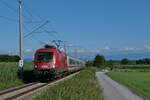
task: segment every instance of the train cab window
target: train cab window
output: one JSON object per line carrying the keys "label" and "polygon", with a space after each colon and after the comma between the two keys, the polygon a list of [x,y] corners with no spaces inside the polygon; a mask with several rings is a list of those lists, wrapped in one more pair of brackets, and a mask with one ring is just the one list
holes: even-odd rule
{"label": "train cab window", "polygon": [[37,55],[37,61],[40,62],[49,62],[53,60],[53,53],[51,52],[39,52]]}

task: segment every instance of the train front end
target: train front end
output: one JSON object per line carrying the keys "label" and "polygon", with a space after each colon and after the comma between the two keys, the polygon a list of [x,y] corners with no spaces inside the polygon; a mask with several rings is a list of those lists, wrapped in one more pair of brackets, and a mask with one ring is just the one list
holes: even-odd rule
{"label": "train front end", "polygon": [[34,59],[34,64],[35,68],[34,69],[34,75],[39,78],[39,77],[43,77],[41,78],[46,77],[52,76],[55,72],[55,62],[56,64],[55,57],[55,50],[53,49],[40,49],[36,51]]}

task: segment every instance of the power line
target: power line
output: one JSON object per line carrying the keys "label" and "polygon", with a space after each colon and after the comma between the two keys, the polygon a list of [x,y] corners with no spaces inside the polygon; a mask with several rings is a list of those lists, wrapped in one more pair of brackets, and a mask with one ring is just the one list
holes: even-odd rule
{"label": "power line", "polygon": [[[27,9],[27,8],[24,4],[24,11],[29,15],[31,19],[31,23],[32,22],[36,23],[34,22],[39,23],[43,22],[41,19],[40,17],[40,21],[34,21],[36,20],[33,21],[32,19],[35,19],[34,15],[36,14],[31,13],[31,10]],[[38,18],[39,18],[39,17],[38,16]]]}
{"label": "power line", "polygon": [[33,35],[32,38],[34,38],[39,44],[43,45],[44,43],[44,45],[47,44],[47,43],[38,39]]}
{"label": "power line", "polygon": [[[31,9],[28,7],[24,5],[24,8],[25,10],[31,18],[36,19],[34,18],[38,18],[38,20],[42,21],[40,22],[44,21],[46,20],[42,20],[44,19],[40,17],[42,16],[37,15],[39,14],[31,13]],[[51,33],[59,34],[55,31],[49,31],[43,27],[41,29],[46,33],[54,36],[55,39],[57,39],[57,37]],[[33,24],[37,23],[41,23],[37,21],[38,22],[36,22]],[[51,25],[51,27],[52,27],[52,26]],[[53,30],[53,29],[52,28],[52,30]]]}
{"label": "power line", "polygon": [[[30,10],[26,9],[27,8],[23,5],[25,4],[22,4],[24,8],[24,11],[27,12],[30,17],[30,18],[26,15],[21,15],[27,19],[27,20],[23,22],[25,23],[31,23],[35,25],[37,23],[42,23],[40,22],[44,20],[39,16],[34,14],[33,16],[33,13],[30,12]],[[47,20],[45,23],[36,28],[32,31],[23,37],[25,38],[31,35],[36,32],[36,30],[42,29],[45,33],[52,35],[52,33],[56,33],[57,35],[57,32],[55,31],[49,31],[42,27],[45,26],[48,22]],[[19,14],[18,13],[18,10],[11,6],[10,4],[3,0],[0,0],[0,2],[15,13]],[[19,20],[11,18],[6,17],[4,16],[0,16],[0,18],[2,18],[9,21],[18,23],[19,21]],[[37,16],[38,19],[39,17],[40,21],[36,21],[31,19],[33,18],[34,20],[34,15]],[[23,26],[25,29],[26,30],[29,32],[29,30],[24,24]],[[57,39],[57,38],[54,34],[53,36]]]}
{"label": "power line", "polygon": [[14,19],[4,16],[0,16],[0,18],[5,19],[5,20],[18,23],[18,20]]}
{"label": "power line", "polygon": [[[24,5],[23,8],[24,6],[24,10],[30,17],[30,21],[26,21],[26,23],[31,23],[35,24],[36,23],[40,23],[44,21],[39,20],[41,21],[37,20],[36,21],[33,15],[33,13],[31,13]],[[34,19],[34,20],[33,21],[33,19]]]}
{"label": "power line", "polygon": [[[18,14],[18,10],[11,6],[10,4],[3,0],[0,0],[0,2],[12,11],[17,14]],[[29,20],[31,19],[26,16],[24,14],[23,17],[24,17]]]}
{"label": "power line", "polygon": [[[10,17],[2,16],[0,14],[0,18],[3,19],[4,19],[8,21],[18,23],[19,21],[17,19],[9,18]],[[38,21],[24,21],[24,23],[41,23]]]}
{"label": "power line", "polygon": [[57,41],[57,37],[52,33],[58,34],[57,33],[56,31],[49,31],[42,27],[41,29],[46,33],[50,35],[54,36],[54,37]]}
{"label": "power line", "polygon": [[0,2],[6,6],[8,8],[14,12],[17,13],[18,10],[15,9],[11,6],[5,1],[4,0],[0,0]]}
{"label": "power line", "polygon": [[47,21],[41,25],[40,26],[36,28],[32,31],[23,37],[26,38],[31,35],[36,31],[43,27],[44,26],[50,22],[48,21]]}
{"label": "power line", "polygon": [[[28,13],[28,14],[31,18],[35,19],[38,18],[38,20],[40,20],[40,21],[45,21],[40,16],[34,13],[31,13],[31,10],[28,7],[24,5],[25,12]],[[56,33],[57,34],[57,32],[56,31],[49,31],[43,27],[40,28],[46,33],[50,35],[53,35],[56,40],[57,38],[54,34],[51,33]],[[36,24],[36,23],[33,23],[33,24]],[[36,16],[36,17],[35,16]],[[38,22],[37,22],[38,23]],[[40,23],[40,22],[39,23]],[[35,32],[34,33],[35,33]]]}

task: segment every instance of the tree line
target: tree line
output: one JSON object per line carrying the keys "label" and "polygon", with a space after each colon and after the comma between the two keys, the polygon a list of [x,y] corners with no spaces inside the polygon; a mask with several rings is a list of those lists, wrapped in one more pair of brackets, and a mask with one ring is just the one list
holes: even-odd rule
{"label": "tree line", "polygon": [[122,59],[120,63],[126,65],[130,64],[134,64],[138,65],[139,64],[150,65],[150,58],[146,58],[137,60],[130,60],[126,58]]}
{"label": "tree line", "polygon": [[86,66],[94,66],[100,68],[105,68],[103,67],[108,66],[112,69],[114,64],[127,65],[137,65],[141,64],[146,65],[150,65],[150,58],[146,58],[137,60],[130,60],[126,58],[123,59],[119,61],[118,59],[118,61],[112,60],[106,60],[106,58],[102,55],[97,54],[95,57],[96,58],[92,61],[88,61],[86,62]]}
{"label": "tree line", "polygon": [[18,62],[20,58],[18,55],[0,55],[0,62]]}

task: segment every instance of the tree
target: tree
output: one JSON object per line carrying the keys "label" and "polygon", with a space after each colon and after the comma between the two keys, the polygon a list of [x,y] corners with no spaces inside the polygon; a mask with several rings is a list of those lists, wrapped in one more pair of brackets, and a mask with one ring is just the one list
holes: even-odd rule
{"label": "tree", "polygon": [[98,55],[100,54],[96,55],[94,62],[94,64],[92,64],[96,67],[100,67],[98,68],[103,67],[104,67],[106,63],[105,57],[102,55]]}
{"label": "tree", "polygon": [[136,59],[136,64],[144,64],[144,61],[141,59],[137,60]]}
{"label": "tree", "polygon": [[140,59],[136,61],[136,64],[150,64],[150,58],[146,58],[144,59]]}
{"label": "tree", "polygon": [[145,60],[144,58],[145,64],[150,64],[150,59],[149,58],[145,58]]}
{"label": "tree", "polygon": [[122,64],[126,65],[130,63],[131,62],[127,59],[125,58],[121,60],[121,64]]}
{"label": "tree", "polygon": [[93,61],[87,61],[86,63],[86,67],[92,67],[93,65]]}
{"label": "tree", "polygon": [[111,69],[109,70],[113,70],[114,66],[113,64],[113,60],[109,60],[107,63],[107,66]]}

